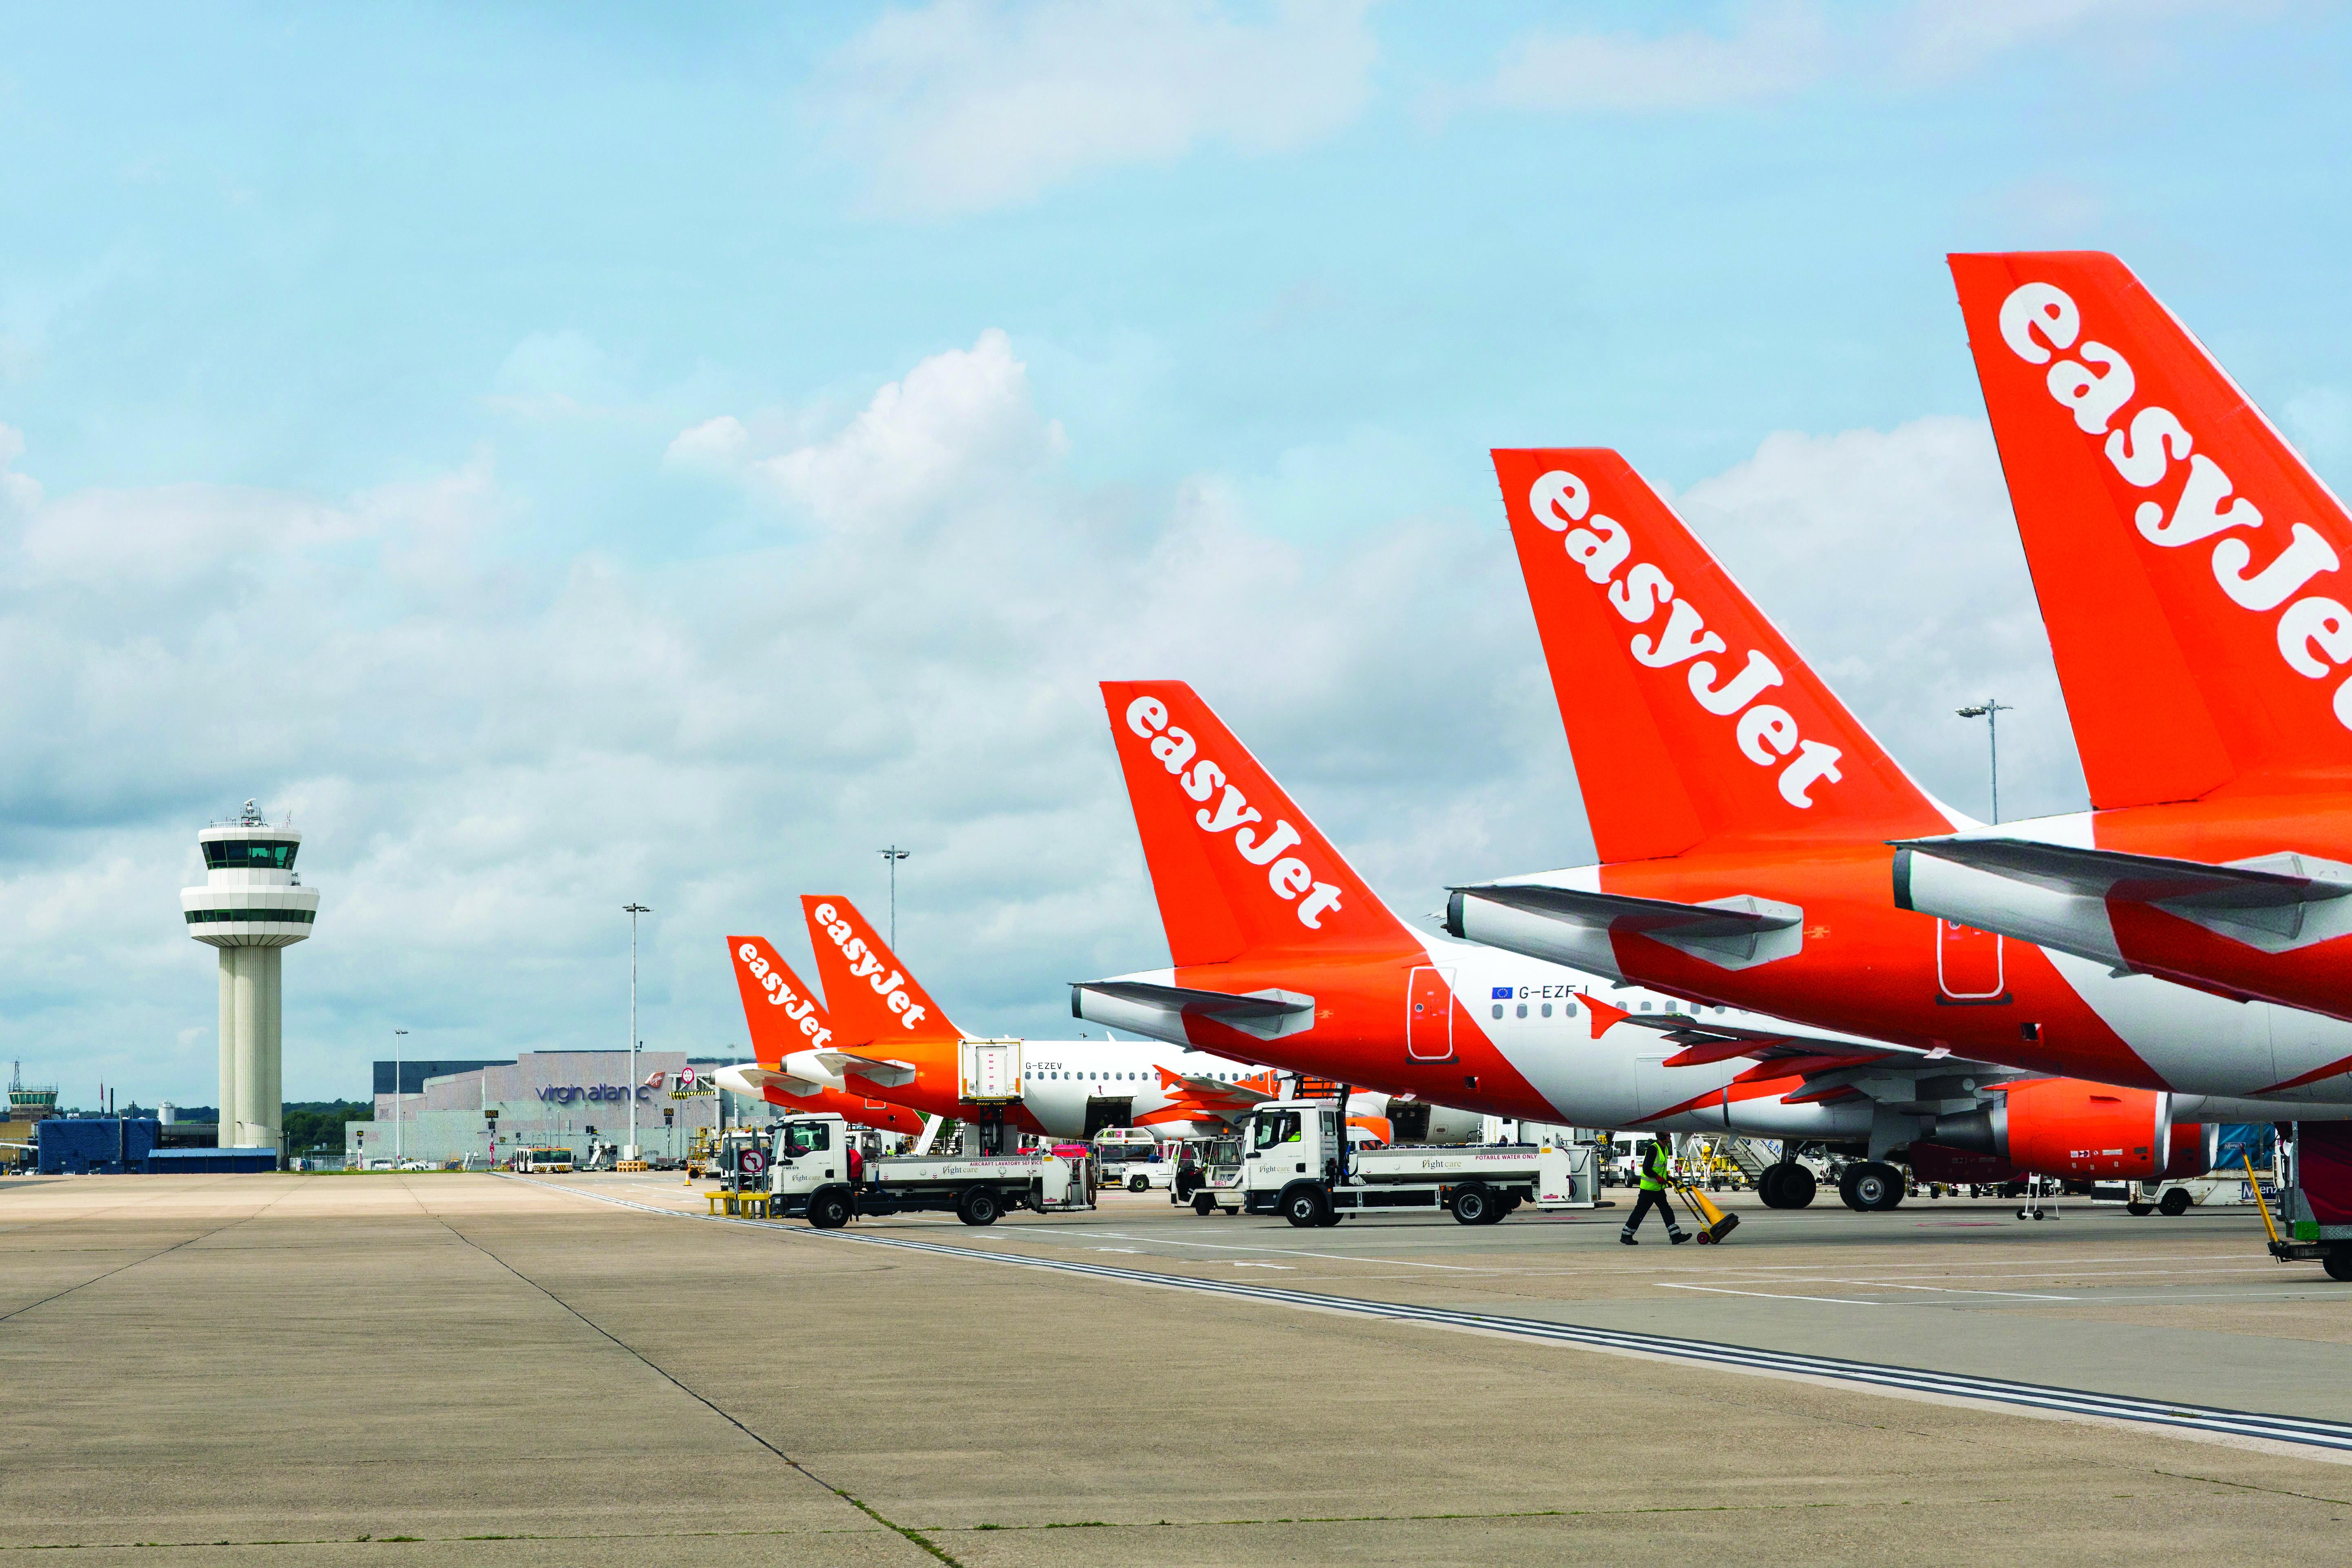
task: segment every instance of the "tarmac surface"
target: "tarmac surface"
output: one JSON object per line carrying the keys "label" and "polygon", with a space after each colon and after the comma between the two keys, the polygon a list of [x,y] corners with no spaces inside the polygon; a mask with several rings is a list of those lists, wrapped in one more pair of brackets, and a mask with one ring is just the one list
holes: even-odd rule
{"label": "tarmac surface", "polygon": [[[2335,1423],[2352,1422],[2352,1289],[2265,1258],[2251,1208],[2141,1218],[2070,1200],[2053,1223],[2018,1223],[2011,1205],[1913,1202],[1887,1215],[1752,1208],[1723,1247],[1618,1246],[1620,1210],[1512,1217],[1490,1228],[1414,1215],[1314,1229],[1171,1209],[1164,1194],[1109,1194],[1097,1214],[1010,1218],[986,1230],[912,1215],[825,1237],[797,1224],[717,1223],[674,1177],[394,1175],[93,1177],[0,1182],[0,1564],[57,1546],[91,1563],[1538,1563],[1688,1556],[1725,1563],[1938,1563],[2032,1552],[2072,1564],[2224,1552],[2329,1557],[2352,1517],[2352,1454],[2194,1433],[1592,1348],[1620,1331]],[[1475,1315],[1599,1336],[1578,1344],[1458,1328]]]}

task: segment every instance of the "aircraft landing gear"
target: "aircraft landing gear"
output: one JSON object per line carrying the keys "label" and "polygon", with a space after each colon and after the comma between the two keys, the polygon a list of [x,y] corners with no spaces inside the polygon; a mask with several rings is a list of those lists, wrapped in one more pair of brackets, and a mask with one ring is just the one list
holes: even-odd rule
{"label": "aircraft landing gear", "polygon": [[1894,1166],[1874,1160],[1848,1167],[1840,1179],[1840,1197],[1849,1207],[1859,1212],[1886,1212],[1897,1207],[1905,1194],[1903,1173]]}
{"label": "aircraft landing gear", "polygon": [[1759,1178],[1758,1190],[1760,1200],[1769,1209],[1800,1209],[1809,1206],[1817,1194],[1818,1184],[1810,1168],[1792,1161],[1782,1161],[1766,1166]]}

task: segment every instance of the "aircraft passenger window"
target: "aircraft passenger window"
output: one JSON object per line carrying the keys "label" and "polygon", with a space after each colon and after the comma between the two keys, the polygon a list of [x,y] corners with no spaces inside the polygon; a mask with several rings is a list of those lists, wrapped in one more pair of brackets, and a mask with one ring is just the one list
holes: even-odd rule
{"label": "aircraft passenger window", "polygon": [[1653,1005],[1647,1001],[1643,1001],[1639,1004],[1639,1007],[1641,1011],[1647,1012],[1652,1011]]}
{"label": "aircraft passenger window", "polygon": [[1576,1004],[1569,1003],[1563,1005],[1563,1016],[1569,1017],[1578,1016]]}
{"label": "aircraft passenger window", "polygon": [[1522,1019],[1526,1018],[1529,1013],[1526,1003],[1519,1003],[1517,1006],[1517,1016]]}
{"label": "aircraft passenger window", "polygon": [[1493,1017],[1498,1020],[1503,1018],[1505,1010],[1502,1004],[1498,1003],[1494,1005],[1492,1011]]}
{"label": "aircraft passenger window", "polygon": [[1541,1005],[1540,1012],[1542,1016],[1548,1018],[1551,1016],[1553,1012],[1552,1004],[1546,1003]]}

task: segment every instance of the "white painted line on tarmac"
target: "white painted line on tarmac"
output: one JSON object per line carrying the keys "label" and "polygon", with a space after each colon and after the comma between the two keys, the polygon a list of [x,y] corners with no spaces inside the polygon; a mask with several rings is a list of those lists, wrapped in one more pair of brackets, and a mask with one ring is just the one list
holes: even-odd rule
{"label": "white painted line on tarmac", "polygon": [[1143,1241],[1151,1245],[1223,1250],[1236,1250],[1307,1258],[1334,1261],[1398,1266],[1469,1273],[1489,1273],[1496,1270],[1360,1255],[1339,1255],[1302,1249],[1201,1242],[1157,1237],[1139,1237],[1115,1233],[1061,1232],[1057,1234],[1108,1237],[1121,1240]]}
{"label": "white painted line on tarmac", "polygon": [[1655,1282],[1660,1288],[1700,1291],[1780,1300],[1808,1301],[1853,1305],[1876,1306],[1887,1303],[1841,1298],[1828,1298],[1769,1291],[1743,1290],[1727,1288],[1680,1283]]}
{"label": "white painted line on tarmac", "polygon": [[[1412,1324],[1979,1409],[2104,1426],[2352,1465],[2352,1423],[2158,1400],[1952,1373],[1579,1324],[1394,1302],[970,1247],[868,1232],[817,1231],[778,1222],[681,1212],[606,1194],[550,1183],[535,1184],[664,1218],[760,1229],[793,1241],[883,1247],[1377,1321]],[[1781,1300],[1834,1300],[1783,1296]]]}
{"label": "white painted line on tarmac", "polygon": [[1822,1282],[1940,1294],[1979,1295],[2026,1300],[2073,1300],[2078,1298],[2064,1295],[1965,1289],[1946,1286],[1850,1279],[1826,1279]]}

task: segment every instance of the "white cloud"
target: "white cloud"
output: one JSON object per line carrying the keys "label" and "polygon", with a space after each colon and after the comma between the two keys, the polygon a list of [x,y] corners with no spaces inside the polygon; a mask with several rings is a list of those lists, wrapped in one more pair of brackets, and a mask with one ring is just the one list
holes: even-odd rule
{"label": "white cloud", "polygon": [[1172,161],[1203,144],[1220,143],[1245,154],[1287,151],[1322,140],[1353,121],[1368,100],[1375,44],[1364,19],[1367,0],[1278,0],[1263,21],[1239,21],[1208,0],[1141,0],[1108,6],[1080,0],[937,0],[919,9],[890,12],[846,46],[829,65],[828,84],[816,106],[836,150],[871,169],[873,203],[884,210],[928,216],[978,211],[1027,203],[1053,186],[1104,168]]}
{"label": "white cloud", "polygon": [[305,827],[304,874],[325,896],[317,934],[288,958],[289,1093],[352,1091],[395,1022],[417,1050],[458,1057],[617,1038],[625,994],[624,902],[646,901],[646,1037],[718,1051],[741,1037],[719,938],[750,926],[796,946],[798,893],[840,889],[879,905],[878,846],[895,839],[918,850],[901,878],[904,946],[961,1022],[1050,1035],[1068,1028],[1061,983],[1165,960],[1095,683],[1107,677],[1168,675],[1192,679],[1408,909],[1427,908],[1458,846],[1493,843],[1541,860],[1574,858],[1562,747],[1538,688],[1511,562],[1490,519],[1376,519],[1349,552],[1309,555],[1265,533],[1231,482],[1206,475],[1156,493],[1084,489],[1056,459],[1066,441],[1002,332],[919,363],[825,432],[755,410],[701,422],[678,445],[717,449],[769,531],[754,548],[644,569],[585,553],[536,575],[513,565],[509,531],[547,531],[504,498],[487,456],[446,474],[335,499],[194,486],[37,494],[0,531],[0,984],[17,1047],[40,1071],[209,1100],[212,962],[177,920],[195,828],[251,795]]}
{"label": "white cloud", "polygon": [[671,441],[665,453],[665,466],[724,473],[738,470],[751,438],[743,422],[732,416],[719,416],[686,429]]}
{"label": "white cloud", "polygon": [[[970,351],[949,351],[923,360],[900,381],[886,384],[847,427],[830,438],[752,460],[748,470],[756,479],[832,526],[870,529],[880,522],[906,518],[950,499],[954,488],[984,486],[993,477],[1018,475],[1060,454],[1066,442],[1059,423],[1039,417],[1031,404],[1025,365],[1014,357],[1007,334],[994,328],[982,332]],[[715,419],[681,435],[698,456],[730,445],[739,453],[746,444],[740,423],[730,431]]]}
{"label": "white cloud", "polygon": [[1908,75],[1934,79],[1957,77],[1990,60],[2043,41],[2062,38],[2095,27],[2111,58],[2146,42],[2155,26],[2189,12],[2228,8],[2242,16],[2252,10],[2276,8],[2242,0],[1917,0],[1902,13],[1894,41],[1894,60]]}
{"label": "white cloud", "polygon": [[2034,46],[2095,40],[2108,63],[2146,51],[2166,25],[2189,13],[2223,9],[2218,0],[1916,0],[1906,6],[1826,7],[1816,0],[1751,0],[1724,10],[1725,25],[1648,35],[1537,28],[1507,45],[1488,79],[1470,92],[1442,96],[1439,107],[1463,101],[1575,114],[1664,113],[1752,106],[1793,97],[1827,84],[1846,82],[1871,91],[1940,85]]}
{"label": "white cloud", "polygon": [[13,465],[25,450],[22,433],[14,427],[0,423],[0,522],[30,510],[38,504],[42,492],[38,482],[29,476],[14,471]]}
{"label": "white cloud", "polygon": [[1490,100],[1509,107],[1589,113],[1708,109],[1769,100],[1801,91],[1821,79],[1831,64],[1828,31],[1816,5],[1780,4],[1750,7],[1726,34],[1687,30],[1654,37],[1538,30],[1508,45],[1485,93]]}
{"label": "white cloud", "polygon": [[1980,817],[1989,810],[1984,725],[1957,718],[1955,709],[1993,696],[2019,710],[2001,718],[2002,807],[2007,817],[2084,808],[2084,785],[2051,656],[1989,428],[1980,421],[1937,416],[1883,432],[1862,429],[1822,437],[1785,432],[1767,437],[1752,458],[1691,488],[1676,501],[1689,523],[1899,761],[1955,805]]}
{"label": "white cloud", "polygon": [[2309,387],[2288,399],[2282,411],[2283,421],[2297,445],[2313,457],[2324,461],[2340,458],[2352,450],[2352,395],[2334,386]]}
{"label": "white cloud", "polygon": [[[1590,850],[1513,555],[1488,490],[1438,518],[1372,513],[1343,545],[1304,552],[1263,524],[1264,476],[1197,476],[1162,490],[1096,492],[1076,482],[1012,342],[990,332],[915,366],[829,430],[747,409],[718,447],[768,533],[751,547],[645,568],[584,552],[534,574],[511,564],[518,518],[486,456],[436,477],[333,500],[189,486],[26,497],[0,533],[0,996],[29,1069],[201,1103],[211,1098],[213,963],[177,919],[197,826],[252,795],[307,830],[302,870],[325,897],[317,933],[287,959],[289,1093],[353,1092],[395,1023],[417,1052],[458,1057],[619,1040],[626,997],[625,902],[646,902],[645,1037],[718,1052],[742,1039],[721,938],[750,928],[800,952],[797,894],[845,891],[879,909],[883,843],[917,850],[900,876],[902,948],[963,1025],[1052,1036],[1068,1029],[1063,982],[1162,963],[1165,952],[1096,688],[1109,677],[1192,680],[1405,914],[1434,910],[1448,880],[1575,862]],[[1909,763],[1965,805],[1981,772],[1981,732],[1947,711],[1990,691],[2021,709],[2002,737],[2019,800],[2063,807],[2072,763],[1990,443],[1979,425],[1930,420],[1886,433],[1780,437],[1684,499],[1693,521]],[[98,569],[111,540],[124,571]]]}

